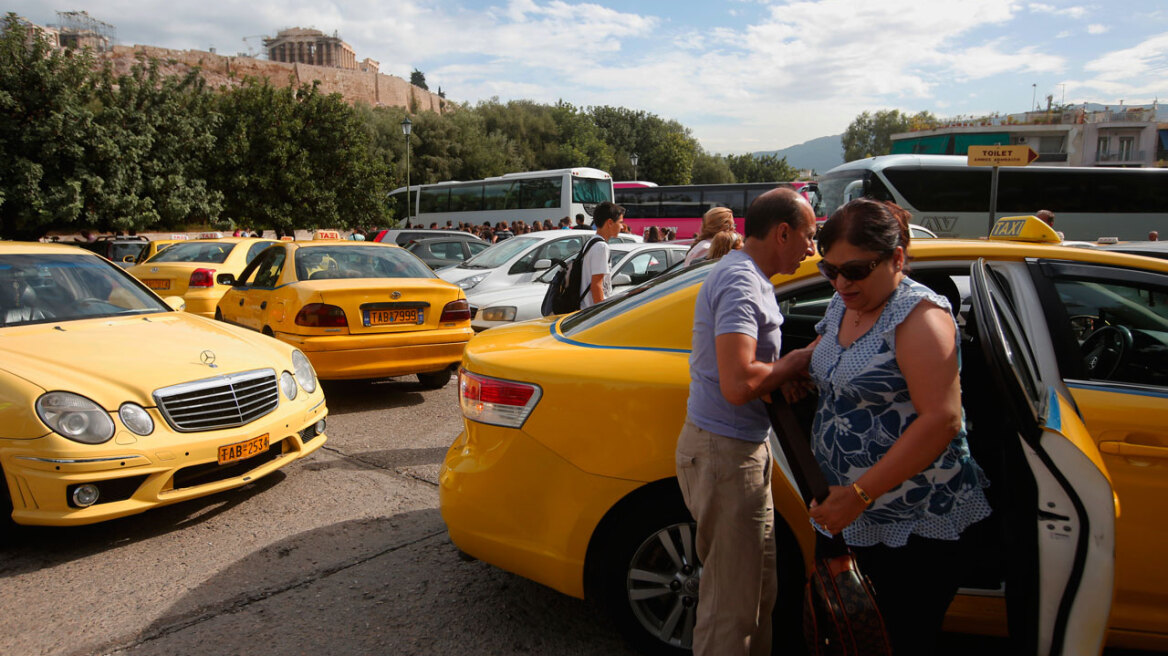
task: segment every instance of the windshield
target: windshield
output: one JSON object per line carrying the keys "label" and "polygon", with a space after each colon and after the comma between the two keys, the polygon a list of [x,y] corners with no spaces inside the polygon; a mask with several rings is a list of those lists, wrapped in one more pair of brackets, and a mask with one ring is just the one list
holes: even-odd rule
{"label": "windshield", "polygon": [[634,288],[623,294],[609,299],[565,318],[561,325],[561,330],[565,336],[571,336],[609,320],[624,313],[689,286],[699,284],[707,277],[716,261],[708,261],[665,273],[644,284]]}
{"label": "windshield", "polygon": [[610,244],[609,266],[611,268],[615,266],[617,262],[629,252],[629,249],[625,248],[618,248],[611,245]]}
{"label": "windshield", "polygon": [[146,242],[132,242],[128,243],[114,243],[110,259],[116,262],[123,261],[126,256],[133,256],[135,260],[138,258],[147,246]]}
{"label": "windshield", "polygon": [[105,317],[119,315],[171,311],[168,307],[143,288],[119,268],[95,257],[52,254],[0,255],[0,325],[7,326]]}
{"label": "windshield", "polygon": [[172,262],[215,263],[223,263],[237,244],[222,242],[188,242],[184,243],[177,243],[158,253],[147,261],[151,263]]}
{"label": "windshield", "polygon": [[817,216],[829,216],[837,209],[844,204],[844,190],[852,182],[863,179],[867,171],[863,169],[852,169],[824,176],[818,181],[818,191],[820,198],[820,205],[815,208]]}
{"label": "windshield", "polygon": [[299,248],[295,254],[297,280],[393,278],[435,278],[433,271],[415,256],[402,249],[370,245],[366,246],[313,246]]}
{"label": "windshield", "polygon": [[459,268],[483,269],[496,268],[505,264],[515,257],[544,240],[528,237],[512,238],[488,248],[460,265]]}
{"label": "windshield", "polygon": [[572,177],[572,203],[598,203],[613,200],[612,184],[610,180],[604,180]]}

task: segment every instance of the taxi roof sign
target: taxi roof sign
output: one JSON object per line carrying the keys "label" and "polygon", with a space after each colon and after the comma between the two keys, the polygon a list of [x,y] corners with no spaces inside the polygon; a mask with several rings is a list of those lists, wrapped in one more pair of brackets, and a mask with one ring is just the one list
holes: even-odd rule
{"label": "taxi roof sign", "polygon": [[219,239],[223,238],[223,234],[220,232],[204,232],[199,234],[198,239]]}
{"label": "taxi roof sign", "polygon": [[337,240],[341,239],[340,232],[337,230],[315,230],[313,237],[314,240]]}
{"label": "taxi roof sign", "polygon": [[1038,153],[1028,146],[1021,145],[1015,146],[987,146],[975,145],[969,147],[967,153],[967,166],[1026,166],[1038,158]]}
{"label": "taxi roof sign", "polygon": [[1010,217],[1004,217],[996,222],[989,236],[989,240],[1010,241],[1017,241],[1041,243],[1058,243],[1062,241],[1054,229],[1036,216],[1014,216]]}

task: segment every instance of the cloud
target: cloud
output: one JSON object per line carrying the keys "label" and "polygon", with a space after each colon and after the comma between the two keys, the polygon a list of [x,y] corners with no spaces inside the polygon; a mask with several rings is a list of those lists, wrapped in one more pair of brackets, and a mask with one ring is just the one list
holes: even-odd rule
{"label": "cloud", "polygon": [[1090,24],[1087,29],[1088,33],[1092,35],[1096,35],[1105,33],[1111,29],[1107,26],[1100,24]]}
{"label": "cloud", "polygon": [[1066,16],[1073,19],[1081,19],[1086,16],[1088,12],[1086,7],[1080,6],[1075,6],[1060,8],[1053,5],[1042,3],[1030,3],[1027,7],[1032,13],[1043,13]]}
{"label": "cloud", "polygon": [[1105,98],[1124,99],[1130,103],[1147,102],[1163,94],[1168,85],[1168,31],[1149,37],[1132,47],[1107,53],[1085,64],[1083,69],[1095,75],[1087,80],[1067,82],[1067,86],[1081,95],[1097,94]]}

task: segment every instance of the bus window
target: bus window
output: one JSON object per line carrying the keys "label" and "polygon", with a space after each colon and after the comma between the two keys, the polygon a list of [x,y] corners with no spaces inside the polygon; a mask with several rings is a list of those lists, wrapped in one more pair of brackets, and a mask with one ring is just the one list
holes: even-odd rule
{"label": "bus window", "polygon": [[701,217],[705,211],[700,202],[700,189],[691,189],[693,190],[668,191],[662,192],[660,218],[682,218]]}
{"label": "bus window", "polygon": [[518,209],[518,192],[512,188],[518,183],[510,181],[506,182],[491,182],[483,184],[483,210],[495,210]]}
{"label": "bus window", "polygon": [[422,190],[420,197],[420,213],[432,213],[447,212],[449,205],[449,188],[431,188]]}
{"label": "bus window", "polygon": [[610,181],[597,179],[572,177],[572,203],[598,203],[612,200],[612,189]]}
{"label": "bus window", "polygon": [[477,185],[451,188],[450,193],[450,207],[449,211],[455,212],[466,211],[481,211],[483,202],[483,186],[480,184]]}
{"label": "bus window", "polygon": [[661,195],[657,188],[651,187],[642,187],[638,188],[629,188],[615,190],[616,202],[626,209],[626,218],[634,219],[649,218],[658,218],[658,211]]}
{"label": "bus window", "polygon": [[990,168],[967,168],[927,169],[888,167],[882,173],[912,207],[921,212],[988,212],[991,175]]}
{"label": "bus window", "polygon": [[558,178],[537,178],[520,180],[521,190],[521,209],[559,208],[561,204],[561,197],[562,181]]}
{"label": "bus window", "polygon": [[715,207],[725,207],[730,208],[735,217],[745,216],[745,190],[741,189],[728,190],[724,189],[716,189],[712,190],[704,190],[702,197],[702,202],[706,210]]}

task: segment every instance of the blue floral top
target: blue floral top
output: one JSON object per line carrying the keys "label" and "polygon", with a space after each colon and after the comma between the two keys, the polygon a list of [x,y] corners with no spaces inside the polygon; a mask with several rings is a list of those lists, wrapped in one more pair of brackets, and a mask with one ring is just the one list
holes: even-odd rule
{"label": "blue floral top", "polygon": [[[815,328],[823,337],[814,351],[809,371],[819,390],[818,407],[812,429],[812,449],[830,485],[850,485],[875,464],[917,416],[906,382],[896,360],[895,329],[923,299],[949,311],[949,300],[906,277],[891,296],[872,328],[845,349],[839,345],[839,327],[846,308],[838,294],[833,297],[823,320]],[[933,539],[956,540],[966,527],[988,516],[991,511],[982,489],[989,484],[981,469],[971,457],[964,427],[937,460],[928,468],[879,497],[857,520],[844,529],[843,536],[850,546],[869,546],[881,543],[894,547],[903,546],[911,533]]]}

